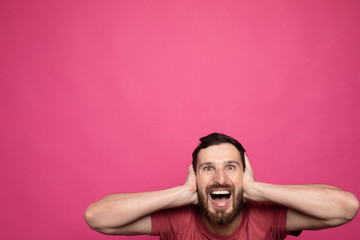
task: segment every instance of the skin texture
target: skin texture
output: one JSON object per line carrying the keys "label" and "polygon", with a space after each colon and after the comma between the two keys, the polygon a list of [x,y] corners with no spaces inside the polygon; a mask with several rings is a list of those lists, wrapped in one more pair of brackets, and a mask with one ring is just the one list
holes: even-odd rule
{"label": "skin texture", "polygon": [[[240,155],[236,148],[230,144],[224,143],[200,150],[198,157],[197,172],[196,176],[191,164],[188,169],[188,175],[184,185],[159,191],[135,193],[121,193],[109,195],[89,205],[85,213],[85,219],[89,226],[95,230],[105,234],[122,235],[151,234],[151,214],[160,210],[173,208],[192,204],[197,205],[200,200],[210,216],[202,215],[202,220],[209,231],[219,235],[228,235],[234,232],[241,220],[241,211],[233,220],[227,223],[224,219],[222,224],[215,222],[226,218],[232,214],[242,194],[245,201],[270,202],[288,207],[286,226],[288,231],[322,229],[342,225],[353,219],[357,213],[359,206],[359,202],[353,194],[333,186],[316,184],[310,185],[276,185],[256,181],[249,160],[245,154],[245,161],[246,167],[244,172],[240,160]],[[228,202],[215,203],[210,200],[209,193],[213,190],[227,190],[231,192],[231,196]]]}

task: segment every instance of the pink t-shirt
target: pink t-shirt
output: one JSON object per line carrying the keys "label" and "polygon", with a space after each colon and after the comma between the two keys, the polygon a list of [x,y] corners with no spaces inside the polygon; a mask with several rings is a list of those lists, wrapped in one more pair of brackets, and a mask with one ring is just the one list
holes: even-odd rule
{"label": "pink t-shirt", "polygon": [[160,239],[188,240],[195,239],[233,240],[237,239],[270,240],[277,240],[284,239],[289,233],[286,229],[286,216],[287,208],[280,206],[270,204],[258,203],[247,203],[242,211],[242,218],[239,226],[234,233],[228,236],[220,236],[210,233],[202,222],[200,214],[195,206],[187,206],[179,208],[167,210],[156,213],[151,216],[152,224],[152,235],[160,236]]}

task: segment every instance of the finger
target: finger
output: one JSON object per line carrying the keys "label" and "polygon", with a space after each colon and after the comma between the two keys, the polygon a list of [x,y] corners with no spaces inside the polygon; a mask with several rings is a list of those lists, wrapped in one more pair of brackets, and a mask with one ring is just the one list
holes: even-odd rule
{"label": "finger", "polygon": [[245,159],[245,164],[246,168],[252,169],[248,158],[246,153],[245,155],[244,153]]}
{"label": "finger", "polygon": [[193,164],[191,164],[188,169],[188,174],[193,174],[191,173],[195,174],[193,166]]}

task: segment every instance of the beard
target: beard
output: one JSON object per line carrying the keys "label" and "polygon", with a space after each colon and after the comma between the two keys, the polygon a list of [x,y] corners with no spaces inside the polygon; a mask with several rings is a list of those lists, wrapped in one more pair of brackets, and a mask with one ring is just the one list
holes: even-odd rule
{"label": "beard", "polygon": [[[243,197],[243,193],[242,191],[235,195],[235,191],[234,187],[226,184],[224,185],[215,184],[213,185],[207,186],[205,192],[206,196],[205,196],[201,193],[198,190],[198,206],[202,214],[211,222],[220,225],[226,225],[232,222],[237,218],[240,213],[242,209],[244,204]],[[233,197],[233,210],[229,213],[225,213],[226,209],[224,210],[216,210],[214,214],[214,212],[210,212],[209,207],[208,200],[209,202],[209,193],[215,188],[222,188],[227,189],[232,193]]]}

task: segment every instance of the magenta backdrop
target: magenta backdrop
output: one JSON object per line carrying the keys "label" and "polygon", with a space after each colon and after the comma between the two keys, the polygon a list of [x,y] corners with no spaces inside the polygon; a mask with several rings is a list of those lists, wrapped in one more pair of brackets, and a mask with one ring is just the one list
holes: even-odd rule
{"label": "magenta backdrop", "polygon": [[[0,2],[1,117],[0,121],[1,187],[1,213],[0,224],[2,239],[156,239],[152,237],[115,237],[102,235],[89,229],[82,218],[87,205],[109,193],[155,190],[179,185],[184,182],[193,149],[198,143],[198,138],[213,131],[223,132],[238,138],[248,151],[258,181],[283,184],[329,183],[353,192],[359,197],[360,113],[360,1],[348,1],[162,1],[14,1]],[[352,222],[339,228],[314,232],[305,232],[297,239],[351,239],[360,235],[359,216]]]}

